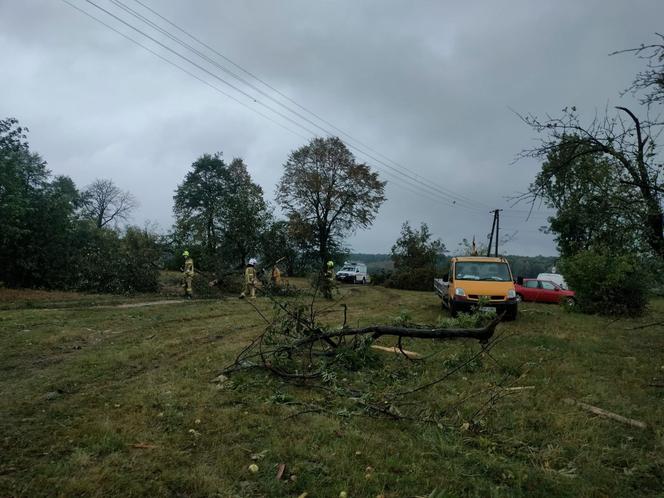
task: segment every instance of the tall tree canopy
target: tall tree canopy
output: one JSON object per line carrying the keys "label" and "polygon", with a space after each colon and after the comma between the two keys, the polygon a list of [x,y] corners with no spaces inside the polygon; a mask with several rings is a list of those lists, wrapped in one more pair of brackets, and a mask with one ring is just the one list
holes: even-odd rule
{"label": "tall tree canopy", "polygon": [[542,171],[525,196],[532,200],[543,199],[551,205],[565,211],[554,230],[566,227],[572,228],[570,218],[574,206],[580,206],[579,201],[586,203],[583,212],[595,215],[584,220],[591,223],[583,229],[606,234],[613,229],[611,215],[618,214],[620,223],[624,222],[636,231],[630,232],[633,239],[631,246],[639,246],[641,238],[647,250],[664,260],[664,210],[662,204],[664,189],[663,167],[657,152],[653,138],[658,131],[653,123],[643,123],[629,108],[617,107],[617,114],[594,119],[589,125],[582,125],[575,108],[563,109],[563,117],[541,120],[532,116],[524,117],[525,121],[543,136],[539,146],[521,152],[521,157],[532,157],[544,160]]}
{"label": "tall tree canopy", "polygon": [[328,260],[333,249],[339,247],[343,237],[357,229],[369,227],[374,220],[379,208],[385,199],[384,190],[386,183],[380,180],[377,173],[371,170],[366,164],[358,163],[345,145],[338,137],[314,138],[306,145],[292,152],[284,166],[284,172],[277,187],[277,201],[287,215],[295,233],[300,237],[310,242],[316,249],[321,266]]}
{"label": "tall tree canopy", "polygon": [[253,182],[243,161],[237,158],[227,165],[219,153],[213,155],[205,154],[192,164],[192,169],[176,189],[174,210],[176,221],[176,228],[183,242],[202,246],[205,264],[216,266],[221,258],[231,262],[233,266],[244,264],[248,257],[258,252],[259,236],[270,216],[268,208],[263,196],[262,188]]}
{"label": "tall tree canopy", "polygon": [[530,187],[531,195],[541,197],[547,206],[556,210],[556,214],[549,218],[550,230],[555,236],[560,254],[565,258],[598,245],[631,251],[647,251],[647,231],[642,222],[644,214],[638,207],[640,203],[633,193],[633,188],[622,182],[615,161],[609,156],[593,151],[592,145],[584,142],[577,136],[564,136],[556,148],[549,151],[540,171]]}

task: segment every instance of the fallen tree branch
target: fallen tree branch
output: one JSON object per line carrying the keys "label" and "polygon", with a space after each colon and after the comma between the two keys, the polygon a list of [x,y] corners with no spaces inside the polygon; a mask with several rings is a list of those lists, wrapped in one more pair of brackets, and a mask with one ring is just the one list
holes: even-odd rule
{"label": "fallen tree branch", "polygon": [[295,349],[321,340],[351,336],[371,335],[374,340],[386,335],[395,336],[401,338],[414,338],[444,340],[450,340],[463,338],[468,339],[475,339],[485,344],[493,335],[496,327],[504,315],[500,315],[493,320],[485,327],[468,329],[460,328],[414,328],[379,325],[375,325],[362,328],[345,328],[337,331],[325,332],[319,329],[318,333],[302,339],[294,344]]}
{"label": "fallen tree branch", "polygon": [[598,408],[598,407],[569,398],[564,398],[563,401],[568,404],[578,406],[581,408],[599,416],[607,418],[635,427],[643,429],[647,429],[647,424],[641,421],[624,417],[615,413]]}

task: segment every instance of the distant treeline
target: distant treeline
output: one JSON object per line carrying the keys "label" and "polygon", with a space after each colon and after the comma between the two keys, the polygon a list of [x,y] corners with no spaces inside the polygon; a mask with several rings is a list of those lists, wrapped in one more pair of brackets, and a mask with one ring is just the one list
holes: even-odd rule
{"label": "distant treeline", "polygon": [[[535,278],[540,273],[549,273],[555,266],[558,258],[554,256],[530,256],[508,255],[506,257],[509,261],[514,277]],[[375,274],[393,270],[394,265],[390,254],[350,253],[347,260],[366,263],[370,274]],[[447,271],[449,259],[447,256],[439,256],[437,264],[437,269],[441,274]]]}

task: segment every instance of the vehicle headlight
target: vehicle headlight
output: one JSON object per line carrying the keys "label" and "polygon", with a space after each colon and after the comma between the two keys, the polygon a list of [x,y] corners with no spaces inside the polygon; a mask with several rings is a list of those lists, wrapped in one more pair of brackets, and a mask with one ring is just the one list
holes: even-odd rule
{"label": "vehicle headlight", "polygon": [[455,288],[455,295],[460,296],[464,296],[466,295],[464,289],[462,288],[457,288],[459,287]]}
{"label": "vehicle headlight", "polygon": [[516,298],[516,293],[514,289],[509,289],[507,295],[508,299],[512,299]]}

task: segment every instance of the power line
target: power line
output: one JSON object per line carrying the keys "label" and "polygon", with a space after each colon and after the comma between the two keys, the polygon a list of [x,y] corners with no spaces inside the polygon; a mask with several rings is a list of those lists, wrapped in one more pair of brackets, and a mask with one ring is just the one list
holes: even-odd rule
{"label": "power line", "polygon": [[[243,90],[210,71],[209,70],[168,46],[111,12],[90,0],[86,0],[86,2],[121,23],[152,41],[166,50],[189,63],[201,71],[216,79],[260,105],[309,133],[313,136],[318,136],[315,132],[280,112],[269,105],[265,104]],[[388,165],[384,165],[389,169],[404,177],[408,180],[416,182],[422,187],[429,189],[430,192],[440,197],[440,200],[446,203],[451,207],[455,207],[456,201],[439,194],[436,189],[427,184]],[[356,147],[351,147],[371,159],[375,160],[377,159]],[[182,67],[171,62],[159,55],[160,59],[165,60],[182,70]],[[87,15],[98,21],[100,20],[86,12]],[[147,50],[158,56],[152,49]],[[466,209],[473,209],[471,207],[461,206]],[[145,46],[139,43],[141,47],[146,48]],[[237,99],[232,99],[238,102],[242,102]],[[108,27],[107,23],[101,23]],[[69,1],[65,3],[72,5]],[[118,32],[114,27],[113,31]],[[82,10],[76,7],[77,10],[82,11]],[[224,91],[223,94],[229,96]],[[132,38],[128,39],[135,42]],[[191,73],[185,70],[189,75]],[[249,108],[255,111],[251,106]],[[258,113],[263,116],[264,114]]]}
{"label": "power line", "polygon": [[[212,59],[202,52],[179,38],[119,0],[109,0],[115,5],[138,20],[144,23],[217,68],[239,81],[305,122],[313,126],[327,135],[335,135],[330,130],[325,128],[281,102],[243,78]],[[450,200],[450,206],[454,207],[458,203],[470,208],[485,209],[480,202],[465,199],[461,196],[439,186],[435,182],[425,179],[421,180],[416,173],[402,166],[396,168],[382,161],[349,141],[348,146],[370,159],[379,163],[398,174],[407,178],[414,180],[433,191],[437,191],[444,197]],[[350,138],[353,142],[360,143],[360,141],[349,135],[330,123],[333,128]],[[324,122],[329,122],[296,103],[296,105]],[[198,42],[198,39],[181,28],[177,28]],[[408,175],[399,169],[405,169],[416,176]],[[160,18],[165,19],[162,15],[156,14]],[[231,60],[226,57],[222,55],[225,60]],[[258,102],[252,95],[253,100]],[[148,10],[155,12],[152,8]],[[144,3],[138,2],[141,6]],[[220,54],[215,49],[215,53]],[[238,67],[242,67],[234,63]]]}
{"label": "power line", "polygon": [[310,139],[278,122],[268,115],[260,112],[226,92],[183,67],[164,57],[150,48],[89,13],[75,5],[68,0],[62,0],[62,1],[83,14],[99,23],[149,52],[163,61],[173,66],[199,81],[221,94],[277,125],[290,132],[306,140]]}
{"label": "power line", "polygon": [[[270,84],[203,41],[188,31],[139,0],[133,1],[185,35],[232,65],[244,73],[262,84],[269,89],[307,113],[324,123],[347,138],[355,142],[366,149],[388,161],[400,168],[410,172],[416,176],[433,185],[442,192],[460,202],[466,202],[477,207],[482,206],[482,209],[488,209],[489,205],[467,197],[446,188],[421,176],[416,172],[402,165],[381,153],[343,130],[313,111],[300,104]],[[112,0],[116,3],[123,3],[118,0]],[[299,116],[311,123],[311,121],[297,114]],[[255,86],[249,85],[253,88],[259,91]],[[155,26],[157,25],[149,21],[151,25]],[[160,31],[164,28],[158,27]],[[327,134],[330,131],[324,130]],[[166,35],[172,37],[170,33]],[[269,97],[276,102],[278,101]]]}
{"label": "power line", "polygon": [[[164,57],[150,48],[82,9],[67,0],[61,0],[73,8],[118,34],[147,51],[161,60],[173,66],[218,92],[263,117],[273,123],[307,141],[309,138],[280,123],[269,116],[249,106],[243,102],[212,84],[178,64]],[[418,186],[396,176],[388,171],[384,172],[394,178],[393,184],[398,186],[403,189],[414,193],[418,195],[424,195],[436,202],[441,202],[440,198],[435,196],[426,190],[414,190],[408,187],[416,187]],[[314,137],[314,133],[308,130]]]}
{"label": "power line", "polygon": [[[393,177],[395,184],[412,192],[411,188],[420,188],[414,192],[418,195],[425,195],[438,202],[443,202],[452,207],[458,207],[478,213],[484,212],[483,203],[476,201],[467,201],[465,197],[457,194],[447,194],[448,190],[433,186],[433,182],[424,183],[416,173],[412,176],[380,160],[353,144],[348,144],[351,148],[363,155],[381,164],[390,171],[383,172]],[[250,94],[161,42],[125,20],[90,0],[86,2],[180,58],[212,77],[220,81],[247,98],[314,136],[318,135],[312,130],[272,107],[260,101]],[[234,73],[228,70],[193,47],[170,33],[118,0],[109,0],[115,5],[192,52],[207,62],[224,71],[285,109],[329,135],[334,134],[291,109]],[[148,51],[162,60],[179,69],[222,94],[299,137],[306,140],[307,138],[252,107],[170,60],[66,0],[62,1]],[[175,26],[189,36],[259,81],[296,105],[355,141],[361,143],[319,116],[300,105],[251,73],[174,24],[138,0],[134,0],[139,4],[167,22]],[[376,151],[378,155],[384,156]],[[403,167],[408,171],[413,171]],[[392,162],[398,164],[388,158]]]}

